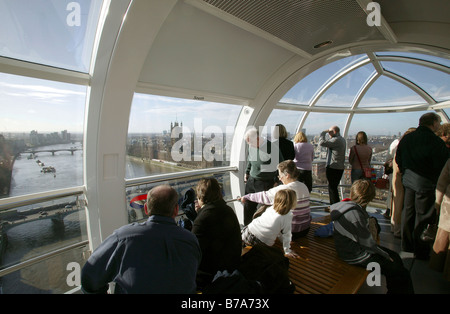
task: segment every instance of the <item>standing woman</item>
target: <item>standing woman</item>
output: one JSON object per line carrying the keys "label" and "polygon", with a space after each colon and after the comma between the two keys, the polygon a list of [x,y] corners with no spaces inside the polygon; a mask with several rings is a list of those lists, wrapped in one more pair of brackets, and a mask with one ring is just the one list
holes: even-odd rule
{"label": "standing woman", "polygon": [[293,142],[288,139],[288,133],[284,125],[280,124],[276,124],[275,129],[273,135],[275,139],[277,134],[278,136],[279,149],[280,149],[283,159],[284,160],[293,160],[295,156]]}
{"label": "standing woman", "polygon": [[365,178],[364,172],[364,168],[369,168],[372,156],[372,148],[367,145],[368,140],[365,132],[361,131],[356,134],[356,144],[350,150],[349,158],[349,162],[351,166],[351,180],[352,184],[356,180]]}
{"label": "standing woman", "polygon": [[293,160],[300,172],[298,178],[299,181],[304,183],[307,187],[310,193],[312,190],[312,163],[314,159],[314,146],[310,143],[308,143],[306,135],[302,132],[298,132],[294,139],[294,145],[295,157]]}

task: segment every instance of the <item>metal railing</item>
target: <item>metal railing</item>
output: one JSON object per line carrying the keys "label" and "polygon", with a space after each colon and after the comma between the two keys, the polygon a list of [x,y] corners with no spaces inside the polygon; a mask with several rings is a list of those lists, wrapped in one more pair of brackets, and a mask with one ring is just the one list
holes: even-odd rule
{"label": "metal railing", "polygon": [[126,179],[125,182],[126,187],[130,187],[156,183],[174,180],[189,178],[197,176],[210,175],[229,172],[234,172],[238,171],[237,167],[226,166],[228,167],[222,167],[194,170],[178,172],[165,174],[160,174],[156,175],[137,178],[130,179]]}
{"label": "metal railing", "polygon": [[25,268],[46,260],[77,248],[83,247],[89,245],[89,241],[85,240],[71,245],[66,246],[62,248],[46,253],[30,259],[24,261],[13,265],[0,270],[0,278],[14,272]]}

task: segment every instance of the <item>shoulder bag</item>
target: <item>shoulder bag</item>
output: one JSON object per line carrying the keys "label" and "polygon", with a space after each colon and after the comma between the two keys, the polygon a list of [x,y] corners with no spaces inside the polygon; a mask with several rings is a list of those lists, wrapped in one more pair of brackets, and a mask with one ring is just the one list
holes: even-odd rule
{"label": "shoulder bag", "polygon": [[360,158],[358,154],[356,145],[354,146],[353,146],[357,157],[359,162],[365,178],[371,180],[373,184],[374,182],[375,184],[376,178],[374,168],[368,167],[363,167]]}

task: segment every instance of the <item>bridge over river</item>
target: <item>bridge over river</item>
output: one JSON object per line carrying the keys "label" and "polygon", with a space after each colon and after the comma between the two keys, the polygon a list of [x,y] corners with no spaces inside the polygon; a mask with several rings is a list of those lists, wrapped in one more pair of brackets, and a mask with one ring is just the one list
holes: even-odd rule
{"label": "bridge over river", "polygon": [[63,223],[65,215],[66,216],[84,209],[74,206],[75,207],[65,208],[48,209],[42,208],[38,210],[32,210],[28,211],[18,212],[14,215],[9,214],[7,219],[6,217],[2,220],[4,232],[11,228],[25,223],[29,223],[38,220],[47,219],[51,219],[54,224],[59,224]]}
{"label": "bridge over river", "polygon": [[20,153],[21,154],[29,154],[34,155],[38,153],[47,152],[52,153],[53,156],[56,152],[65,151],[69,151],[73,155],[75,151],[78,151],[83,149],[81,148],[62,148],[60,149],[44,149],[38,150],[40,149],[34,150],[30,150]]}

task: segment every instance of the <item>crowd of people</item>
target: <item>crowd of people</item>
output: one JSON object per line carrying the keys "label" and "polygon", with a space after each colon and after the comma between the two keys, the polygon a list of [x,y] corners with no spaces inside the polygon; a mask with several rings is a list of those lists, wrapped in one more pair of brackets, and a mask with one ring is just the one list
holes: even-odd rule
{"label": "crowd of people", "polygon": [[[280,124],[276,127],[278,142],[272,142],[261,136],[256,128],[250,127],[243,138],[248,145],[247,167],[245,171],[245,195],[237,199],[243,204],[243,222],[241,226],[233,209],[223,200],[221,187],[215,178],[201,179],[192,193],[196,199],[192,204],[195,209],[189,229],[178,226],[175,221],[180,206],[178,193],[167,184],[149,190],[144,208],[149,220],[142,223],[133,223],[119,228],[95,250],[83,268],[81,280],[83,291],[87,293],[101,293],[109,290],[111,281],[115,284],[115,293],[193,293],[209,286],[219,272],[233,273],[239,267],[243,246],[272,246],[279,238],[286,257],[297,258],[290,246],[292,241],[307,234],[311,224],[310,195],[312,188],[312,165],[315,150],[301,131],[290,142],[285,127]],[[407,131],[402,138],[391,146],[388,157],[393,159],[392,190],[388,206],[395,236],[402,237],[402,249],[415,254],[417,258],[428,258],[431,250],[434,267],[449,269],[449,243],[450,165],[448,161],[450,134],[440,126],[440,116],[430,113],[422,116],[416,129]],[[412,282],[397,253],[379,245],[371,235],[366,208],[375,195],[375,188],[364,170],[370,166],[372,155],[365,132],[358,132],[355,145],[350,148],[349,159],[352,183],[350,198],[340,201],[338,186],[344,171],[346,144],[338,126],[332,126],[320,134],[319,145],[327,148],[326,171],[330,203],[330,214],[334,228],[333,236],[338,254],[345,262],[363,267],[372,262],[378,262],[387,280],[388,291],[394,293],[414,293]],[[419,237],[427,225],[435,223],[439,217],[439,227],[433,249]]]}

